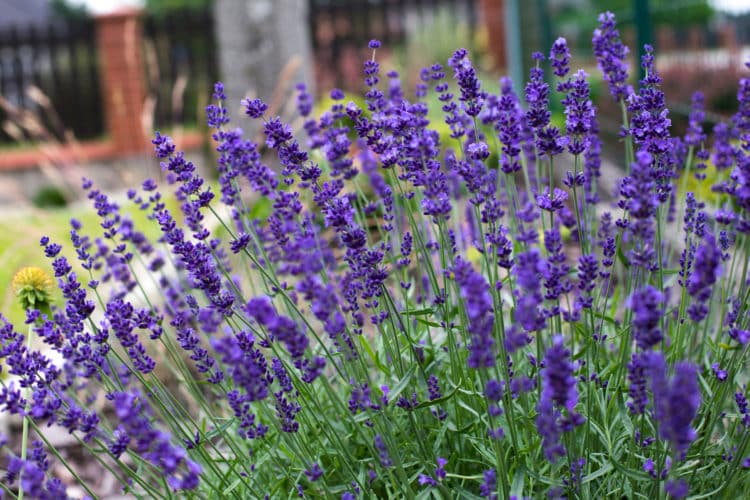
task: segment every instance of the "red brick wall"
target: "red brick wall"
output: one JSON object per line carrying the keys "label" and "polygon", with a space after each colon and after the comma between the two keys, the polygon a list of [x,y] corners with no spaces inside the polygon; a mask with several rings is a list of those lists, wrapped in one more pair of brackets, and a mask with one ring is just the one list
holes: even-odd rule
{"label": "red brick wall", "polygon": [[481,10],[488,36],[489,49],[496,69],[506,68],[507,64],[506,55],[504,21],[505,23],[504,0],[481,0]]}
{"label": "red brick wall", "polygon": [[127,9],[97,17],[97,38],[101,69],[101,81],[105,121],[117,155],[124,155],[143,152],[149,148],[149,142],[144,131],[143,113],[146,96],[142,50],[143,45],[142,34],[141,11],[133,9]]}

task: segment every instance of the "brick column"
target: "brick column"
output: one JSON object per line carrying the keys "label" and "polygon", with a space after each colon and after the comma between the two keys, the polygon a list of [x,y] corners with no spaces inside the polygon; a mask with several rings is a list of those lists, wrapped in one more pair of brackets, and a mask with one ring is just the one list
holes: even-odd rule
{"label": "brick column", "polygon": [[677,47],[674,30],[673,26],[665,25],[656,27],[656,46],[658,47],[659,53],[666,53],[675,50]]}
{"label": "brick column", "polygon": [[480,0],[481,11],[488,37],[489,51],[492,57],[494,65],[496,69],[507,69],[504,20],[505,12],[504,0]]}
{"label": "brick column", "polygon": [[116,154],[122,156],[148,151],[149,142],[144,131],[143,120],[143,113],[146,96],[142,50],[143,45],[142,36],[141,11],[137,9],[124,9],[96,17],[98,51],[100,60],[103,103],[107,130],[111,137]]}
{"label": "brick column", "polygon": [[724,22],[718,29],[720,43],[722,48],[727,50],[730,56],[729,65],[733,66],[736,68],[741,68],[743,63],[741,55],[741,48],[738,42],[735,28],[730,22]]}

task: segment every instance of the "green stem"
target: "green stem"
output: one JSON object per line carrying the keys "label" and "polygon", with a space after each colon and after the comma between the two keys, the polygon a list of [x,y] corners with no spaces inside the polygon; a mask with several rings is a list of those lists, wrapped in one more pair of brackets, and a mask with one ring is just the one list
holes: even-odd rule
{"label": "green stem", "polygon": [[[625,140],[626,166],[626,175],[630,175],[630,167],[634,160],[634,154],[633,141],[632,136],[628,133],[624,140]],[[629,124],[627,111],[627,107],[624,100],[620,99],[620,105],[622,113],[623,124],[626,129],[629,129]]]}
{"label": "green stem", "polygon": [[[24,411],[24,414],[22,426],[22,431],[21,452],[20,457],[21,461],[25,461],[27,456],[28,440],[30,418],[27,411]],[[18,499],[23,500],[24,496],[24,491],[22,478],[23,474],[23,469],[19,472],[18,485]],[[33,327],[33,322],[28,329],[27,340],[26,345],[27,355],[30,353]],[[24,390],[24,399],[28,402],[31,388],[27,386]]]}

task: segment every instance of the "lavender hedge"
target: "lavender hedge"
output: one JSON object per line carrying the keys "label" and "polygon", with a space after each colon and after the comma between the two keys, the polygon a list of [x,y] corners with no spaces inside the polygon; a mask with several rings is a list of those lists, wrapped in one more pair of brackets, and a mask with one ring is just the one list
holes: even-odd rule
{"label": "lavender hedge", "polygon": [[[651,47],[641,60],[646,76],[635,88],[628,84],[628,53],[608,12],[593,35],[594,52],[611,94],[622,109],[621,153],[628,168],[613,197],[598,191],[602,145],[585,71],[571,72],[566,40],[558,38],[550,52],[552,87],[537,63],[522,94],[504,77],[499,95],[485,93],[465,49],[457,50],[447,64],[424,69],[412,100],[391,71],[383,83],[372,40],[372,58],[365,62],[366,107],[360,108],[335,89],[331,109],[312,118],[312,98],[300,84],[297,100],[307,138],[305,144],[259,99],[242,102],[249,119],[261,121],[266,144],[255,144],[230,125],[222,85],[217,84],[206,116],[217,146],[219,189],[215,193],[168,137],[158,134],[153,142],[169,184],[181,203],[182,214],[171,214],[155,181],[149,180],[127,194],[163,232],[158,242],[150,242],[104,193],[83,182],[102,223],[98,237],[71,220],[71,252],[83,273],[74,271],[60,244],[41,238],[65,302],[53,303],[45,270],[25,269],[12,283],[28,312],[26,336],[6,320],[0,332],[4,378],[0,409],[24,418],[21,455],[9,453],[1,490],[10,498],[63,498],[67,487],[50,473],[49,462],[63,459],[56,448],[30,437],[31,429],[44,439],[46,425],[63,426],[130,494],[141,497],[240,498],[633,498],[738,497],[748,489],[750,411],[746,400],[750,237],[750,78],[739,81],[739,110],[730,123],[716,125],[712,150],[703,128],[703,100],[696,94],[687,135],[674,138]],[[437,95],[451,133],[445,144],[430,126],[428,94]],[[560,99],[565,109],[564,130],[550,124],[550,99]],[[701,186],[714,182],[710,201],[683,190],[690,176]],[[97,495],[64,459],[62,464],[91,496]],[[280,169],[263,163],[269,152],[276,155]]]}

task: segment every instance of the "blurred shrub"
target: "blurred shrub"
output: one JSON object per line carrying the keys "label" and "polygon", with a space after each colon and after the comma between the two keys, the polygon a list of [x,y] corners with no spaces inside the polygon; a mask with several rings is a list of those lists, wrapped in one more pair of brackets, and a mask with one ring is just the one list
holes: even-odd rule
{"label": "blurred shrub", "polygon": [[66,206],[68,202],[63,192],[59,187],[53,186],[45,186],[40,189],[33,197],[31,201],[35,207],[45,209],[58,208]]}
{"label": "blurred shrub", "polygon": [[[412,68],[419,68],[428,67],[437,62],[444,66],[455,51],[457,47],[462,47],[467,49],[475,66],[480,70],[490,67],[492,63],[487,50],[487,35],[483,25],[479,27],[472,27],[466,19],[462,19],[449,9],[444,7],[437,9],[429,21],[422,24],[408,36],[405,44],[394,52],[394,62],[397,68],[409,68],[408,77],[406,88],[413,88],[419,73]],[[407,73],[401,70],[402,75]]]}

